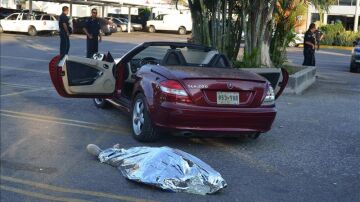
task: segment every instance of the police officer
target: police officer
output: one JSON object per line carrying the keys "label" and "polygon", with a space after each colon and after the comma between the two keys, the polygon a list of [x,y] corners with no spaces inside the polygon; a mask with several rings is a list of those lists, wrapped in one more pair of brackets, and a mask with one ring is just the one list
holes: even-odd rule
{"label": "police officer", "polygon": [[308,30],[305,34],[304,39],[304,48],[303,52],[304,56],[304,60],[303,65],[306,66],[315,66],[315,50],[316,40],[315,35],[316,27],[314,23],[311,23]]}
{"label": "police officer", "polygon": [[62,13],[59,18],[59,23],[60,47],[60,57],[63,58],[64,56],[64,55],[68,54],[70,46],[70,42],[69,37],[72,31],[70,26],[69,25],[69,18],[67,17],[69,10],[70,9],[66,6],[62,7]]}
{"label": "police officer", "polygon": [[101,28],[99,19],[97,17],[97,9],[93,8],[91,11],[91,17],[87,19],[85,27],[84,26],[83,30],[87,36],[87,58],[91,58],[93,55],[94,54],[98,52],[98,42],[102,40],[100,33],[100,30]]}
{"label": "police officer", "polygon": [[315,34],[316,38],[317,50],[321,49],[320,48],[320,43],[324,36],[322,32],[320,30],[316,30]]}

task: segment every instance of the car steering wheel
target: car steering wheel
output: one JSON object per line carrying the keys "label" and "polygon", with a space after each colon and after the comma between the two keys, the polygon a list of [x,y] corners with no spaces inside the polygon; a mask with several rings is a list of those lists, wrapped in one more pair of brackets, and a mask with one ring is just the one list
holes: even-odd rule
{"label": "car steering wheel", "polygon": [[146,57],[142,58],[139,62],[139,66],[142,67],[143,65],[150,64],[155,65],[159,64],[159,63],[158,59],[157,59],[153,57]]}

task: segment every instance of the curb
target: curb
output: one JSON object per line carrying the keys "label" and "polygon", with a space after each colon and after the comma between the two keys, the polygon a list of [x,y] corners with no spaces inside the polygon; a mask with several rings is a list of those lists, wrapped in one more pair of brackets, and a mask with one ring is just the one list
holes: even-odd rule
{"label": "curb", "polygon": [[306,68],[294,74],[289,76],[289,80],[287,86],[284,91],[284,94],[302,94],[302,92],[309,88],[316,80],[316,67],[306,67]]}

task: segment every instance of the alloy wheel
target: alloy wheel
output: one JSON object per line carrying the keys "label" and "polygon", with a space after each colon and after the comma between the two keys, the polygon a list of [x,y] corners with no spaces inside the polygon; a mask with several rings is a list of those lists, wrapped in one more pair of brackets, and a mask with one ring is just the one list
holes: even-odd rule
{"label": "alloy wheel", "polygon": [[142,131],[144,124],[144,104],[142,100],[141,99],[137,99],[135,103],[133,109],[133,117],[132,121],[133,125],[133,130],[135,134],[135,135],[139,135],[143,132]]}

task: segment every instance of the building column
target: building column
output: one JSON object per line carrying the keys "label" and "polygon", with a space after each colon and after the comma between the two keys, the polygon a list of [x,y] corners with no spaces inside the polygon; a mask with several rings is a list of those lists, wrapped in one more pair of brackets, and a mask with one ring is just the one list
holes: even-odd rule
{"label": "building column", "polygon": [[128,7],[128,33],[132,32],[131,31],[131,7]]}
{"label": "building column", "polygon": [[323,21],[325,25],[328,24],[328,15],[329,14],[325,13],[324,12]]}
{"label": "building column", "polygon": [[32,0],[29,0],[29,12],[31,15],[32,11]]}
{"label": "building column", "polygon": [[359,23],[359,0],[356,0],[355,16],[354,25],[354,31],[356,32],[358,31]]}
{"label": "building column", "polygon": [[102,9],[102,16],[104,19],[105,15],[105,6],[103,4]]}
{"label": "building column", "polygon": [[73,4],[71,0],[69,5],[70,9],[70,18],[72,18],[73,14]]}

